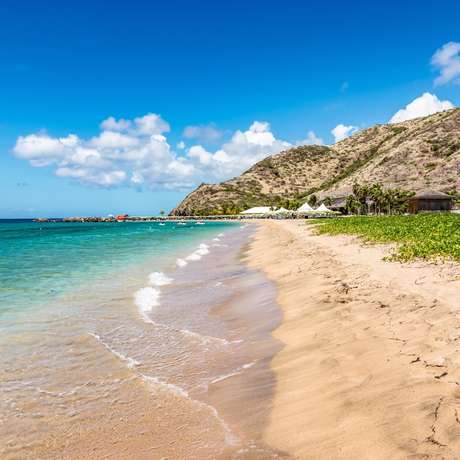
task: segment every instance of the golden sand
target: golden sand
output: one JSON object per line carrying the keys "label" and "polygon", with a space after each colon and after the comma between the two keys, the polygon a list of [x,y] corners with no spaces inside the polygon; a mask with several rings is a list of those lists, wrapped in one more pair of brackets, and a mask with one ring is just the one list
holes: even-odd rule
{"label": "golden sand", "polygon": [[314,236],[306,223],[298,221],[268,221],[261,224],[248,253],[248,262],[252,267],[261,268],[279,286],[278,301],[284,313],[283,323],[274,331],[274,336],[285,344],[270,364],[277,377],[276,391],[265,437],[268,444],[301,459],[353,459],[460,458],[460,286],[458,265],[401,264],[383,261],[384,248],[361,245],[349,237]]}

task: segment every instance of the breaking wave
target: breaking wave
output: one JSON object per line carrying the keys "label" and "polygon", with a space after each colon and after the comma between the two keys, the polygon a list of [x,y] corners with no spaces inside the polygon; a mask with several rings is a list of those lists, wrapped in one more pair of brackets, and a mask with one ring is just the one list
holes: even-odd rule
{"label": "breaking wave", "polygon": [[149,276],[149,283],[154,286],[162,286],[170,284],[173,282],[173,279],[167,276],[162,272],[152,272]]}
{"label": "breaking wave", "polygon": [[134,295],[135,302],[140,312],[152,311],[153,307],[158,306],[159,304],[160,291],[152,287],[145,287],[138,290]]}

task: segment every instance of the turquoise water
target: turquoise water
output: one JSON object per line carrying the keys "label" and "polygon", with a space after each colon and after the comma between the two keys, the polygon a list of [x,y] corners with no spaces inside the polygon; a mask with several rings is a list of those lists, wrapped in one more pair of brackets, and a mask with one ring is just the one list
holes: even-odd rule
{"label": "turquoise water", "polygon": [[147,260],[164,260],[178,256],[204,239],[208,238],[220,231],[234,226],[234,223],[209,222],[204,225],[197,225],[192,222],[182,226],[172,222],[161,225],[155,222],[147,223],[40,223],[29,221],[0,221],[0,328],[3,321],[13,321],[15,313],[34,308],[46,308],[47,303],[53,298],[80,288],[119,271],[138,265]]}
{"label": "turquoise water", "polygon": [[[261,434],[274,381],[268,363],[278,347],[269,333],[279,322],[273,286],[260,274],[247,268],[241,258],[254,227],[235,222],[177,223],[36,223],[29,221],[0,221],[0,458],[4,460],[46,458],[126,458],[126,452],[132,452],[131,458],[210,459],[280,458],[264,444]],[[259,456],[251,456],[252,451],[261,452]]]}

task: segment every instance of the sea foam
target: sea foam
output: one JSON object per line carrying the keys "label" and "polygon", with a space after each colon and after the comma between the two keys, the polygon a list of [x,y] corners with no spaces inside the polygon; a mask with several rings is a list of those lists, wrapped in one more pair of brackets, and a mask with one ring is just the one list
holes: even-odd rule
{"label": "sea foam", "polygon": [[154,307],[159,305],[160,290],[150,287],[145,287],[138,290],[134,295],[135,303],[141,312],[151,311]]}
{"label": "sea foam", "polygon": [[209,252],[209,246],[203,243],[199,245],[198,249],[193,252],[193,253],[186,257],[186,260],[191,261],[195,261],[200,260],[203,256],[208,254]]}
{"label": "sea foam", "polygon": [[149,276],[149,283],[154,286],[162,286],[170,284],[173,282],[173,279],[165,275],[164,273],[160,272],[152,272]]}
{"label": "sea foam", "polygon": [[136,366],[140,366],[142,363],[115,350],[107,343],[97,334],[95,333],[89,332],[88,334],[93,337],[108,350],[108,351],[127,364],[127,367],[131,368],[135,368]]}
{"label": "sea foam", "polygon": [[187,265],[187,261],[183,259],[179,258],[176,261],[176,265],[179,267],[185,267]]}

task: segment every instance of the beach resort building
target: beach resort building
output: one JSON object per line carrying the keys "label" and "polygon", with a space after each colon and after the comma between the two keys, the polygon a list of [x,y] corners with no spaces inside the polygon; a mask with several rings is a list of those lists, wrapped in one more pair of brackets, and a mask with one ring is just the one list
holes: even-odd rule
{"label": "beach resort building", "polygon": [[433,191],[423,191],[418,193],[409,199],[409,212],[414,214],[419,212],[428,211],[449,211],[452,209],[453,197],[447,194],[441,192]]}

